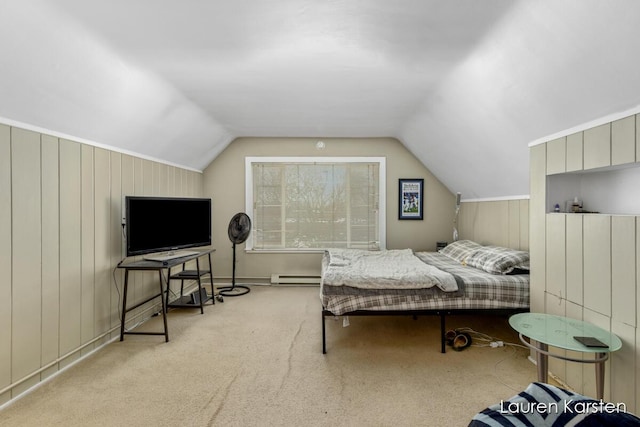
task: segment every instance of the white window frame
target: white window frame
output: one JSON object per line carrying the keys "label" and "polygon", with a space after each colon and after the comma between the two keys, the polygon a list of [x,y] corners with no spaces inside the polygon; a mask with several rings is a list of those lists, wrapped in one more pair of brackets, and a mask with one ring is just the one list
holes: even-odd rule
{"label": "white window frame", "polygon": [[[252,157],[245,157],[245,212],[251,219],[252,225],[254,220],[253,215],[253,163],[366,163],[378,163],[379,167],[379,181],[378,196],[379,200],[378,213],[380,248],[382,250],[386,248],[386,157],[314,157],[310,156],[306,157]],[[272,253],[276,252],[287,253],[321,253],[324,249],[253,249],[253,233],[251,233],[245,243],[245,251],[259,252],[263,253],[267,252]]]}

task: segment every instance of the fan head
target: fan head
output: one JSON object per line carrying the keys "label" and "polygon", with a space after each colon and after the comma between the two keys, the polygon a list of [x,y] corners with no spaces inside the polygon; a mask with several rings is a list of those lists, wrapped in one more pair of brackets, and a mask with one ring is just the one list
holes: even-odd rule
{"label": "fan head", "polygon": [[248,237],[250,233],[251,229],[251,221],[247,214],[243,213],[236,213],[232,218],[229,224],[228,231],[229,239],[235,244],[243,243]]}

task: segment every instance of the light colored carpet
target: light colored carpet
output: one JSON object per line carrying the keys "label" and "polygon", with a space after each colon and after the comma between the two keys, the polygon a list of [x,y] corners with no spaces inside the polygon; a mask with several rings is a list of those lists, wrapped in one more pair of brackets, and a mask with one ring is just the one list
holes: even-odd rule
{"label": "light colored carpet", "polygon": [[[206,307],[204,316],[197,310],[172,310],[169,314],[170,343],[165,343],[163,337],[127,335],[123,342],[114,342],[0,412],[0,426],[423,426],[466,426],[476,412],[522,390],[536,378],[535,366],[527,360],[528,351],[513,347],[472,347],[459,352],[440,353],[438,317],[432,316],[418,317],[350,317],[350,327],[343,327],[342,322],[327,318],[327,355],[322,355],[320,301],[316,287],[276,287],[254,286],[249,294],[238,297],[226,297],[224,303]],[[517,337],[504,317],[484,316],[461,316],[448,319],[447,329],[463,326],[516,343]],[[160,330],[161,320],[158,316],[139,328]]]}

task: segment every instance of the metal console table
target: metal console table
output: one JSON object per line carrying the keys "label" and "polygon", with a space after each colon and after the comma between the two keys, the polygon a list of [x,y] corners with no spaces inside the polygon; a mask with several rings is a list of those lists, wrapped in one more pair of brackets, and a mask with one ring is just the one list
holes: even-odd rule
{"label": "metal console table", "polygon": [[[212,275],[211,253],[216,249],[205,249],[193,254],[182,257],[169,259],[165,261],[141,260],[121,263],[117,267],[125,269],[121,319],[120,341],[123,341],[125,334],[138,335],[165,335],[165,342],[169,341],[167,321],[167,311],[169,307],[190,308],[199,308],[203,314],[203,306],[209,299],[215,304],[213,292],[213,277],[211,277],[212,287],[212,295],[204,297],[201,279],[206,274]],[[126,313],[139,307],[159,297],[161,297],[164,332],[130,331],[125,331]],[[127,308],[127,299],[129,276],[129,271],[158,271],[159,292],[140,302]],[[197,302],[188,302],[183,294],[184,286],[184,280],[196,280],[198,285],[197,294]],[[170,280],[181,280],[181,294],[177,302],[169,303]],[[192,260],[196,260],[196,270],[184,270],[171,276],[171,269],[179,265],[183,265]],[[208,256],[209,270],[200,270],[199,257]],[[166,290],[164,286],[165,279],[162,271],[167,269]]]}

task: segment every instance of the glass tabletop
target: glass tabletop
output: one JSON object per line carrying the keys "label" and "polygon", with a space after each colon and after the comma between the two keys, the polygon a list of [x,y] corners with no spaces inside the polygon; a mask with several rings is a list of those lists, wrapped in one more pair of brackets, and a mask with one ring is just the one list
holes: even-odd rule
{"label": "glass tabletop", "polygon": [[[512,328],[524,336],[542,343],[563,349],[582,352],[599,353],[618,351],[622,345],[621,341],[616,335],[594,325],[583,321],[555,315],[540,313],[519,313],[510,317],[509,322]],[[585,337],[594,337],[608,345],[608,348],[588,347],[575,339],[576,336]]]}

